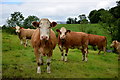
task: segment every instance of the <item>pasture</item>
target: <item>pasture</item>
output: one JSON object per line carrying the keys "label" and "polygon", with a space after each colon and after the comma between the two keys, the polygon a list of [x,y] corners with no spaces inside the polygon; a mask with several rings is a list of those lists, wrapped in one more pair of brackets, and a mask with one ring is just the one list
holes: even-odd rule
{"label": "pasture", "polygon": [[[98,51],[99,50],[95,51],[91,49],[89,49],[88,60],[88,62],[83,62],[82,59],[82,52],[76,49],[70,49],[68,55],[68,62],[64,62],[60,60],[61,58],[61,54],[59,49],[57,45],[53,53],[51,65],[51,74],[47,74],[46,69],[46,57],[44,57],[44,65],[40,68],[42,68],[42,74],[37,74],[36,71],[37,66],[35,58],[33,49],[32,47],[28,47],[24,48],[25,47],[20,44],[20,41],[17,35],[12,35],[8,33],[4,32],[2,34],[2,77],[5,78],[118,78],[118,63],[117,58],[118,60],[118,55],[113,53],[107,53],[104,56],[102,51],[100,55],[97,55]],[[54,28],[52,29],[56,32],[55,30],[58,29],[63,26],[70,30],[75,31],[82,31],[88,33],[106,36],[108,40],[108,46],[107,48],[109,49],[110,42],[111,40],[110,36],[100,25],[96,24],[81,24],[83,25],[77,24],[59,24]],[[91,48],[90,46],[89,48]]]}

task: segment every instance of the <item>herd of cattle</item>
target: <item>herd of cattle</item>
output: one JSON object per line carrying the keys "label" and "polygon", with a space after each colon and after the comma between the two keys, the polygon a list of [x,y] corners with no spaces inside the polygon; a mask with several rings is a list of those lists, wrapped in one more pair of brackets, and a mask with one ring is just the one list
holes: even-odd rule
{"label": "herd of cattle", "polygon": [[[54,50],[57,43],[61,52],[61,60],[66,61],[67,61],[67,57],[69,48],[73,49],[76,48],[80,50],[81,50],[82,54],[82,61],[87,61],[88,51],[88,45],[95,46],[97,46],[99,50],[98,54],[100,54],[101,51],[104,51],[104,55],[106,51],[107,41],[107,40],[105,36],[101,36],[97,35],[89,34],[82,32],[75,32],[68,30],[64,27],[63,27],[60,29],[56,29],[56,30],[58,33],[58,38],[57,38],[55,33],[54,32],[51,28],[56,26],[57,24],[56,22],[52,22],[52,23],[47,19],[43,18],[45,19],[42,19],[38,22],[32,22],[33,27],[37,28],[35,29],[25,29],[21,27],[17,26],[15,28],[21,42],[22,45],[23,43],[26,48],[27,44],[27,43],[30,38],[33,49],[34,47],[34,52],[36,59],[37,65],[38,65],[37,69],[37,73],[41,73],[41,69],[40,66],[43,65],[43,61],[42,57],[45,56],[47,56],[47,73],[51,73],[50,67],[51,57],[53,52],[53,48]],[[119,54],[119,61],[120,59],[120,44],[119,42],[115,40],[115,42],[114,40],[110,46],[116,48]],[[64,51],[65,49],[65,53],[64,55]]]}

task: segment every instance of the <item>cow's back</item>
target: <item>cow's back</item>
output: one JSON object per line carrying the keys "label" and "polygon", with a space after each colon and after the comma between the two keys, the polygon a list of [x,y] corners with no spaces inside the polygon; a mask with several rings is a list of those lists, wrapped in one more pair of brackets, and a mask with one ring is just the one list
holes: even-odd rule
{"label": "cow's back", "polygon": [[92,34],[88,34],[89,40],[89,45],[95,46],[98,45],[106,45],[106,37],[104,36],[94,35]]}
{"label": "cow's back", "polygon": [[74,47],[81,46],[88,43],[88,35],[86,33],[80,32],[69,32],[71,33],[67,33],[66,37],[65,41],[66,39],[64,46],[69,47]]}
{"label": "cow's back", "polygon": [[19,37],[21,38],[26,37],[27,39],[31,39],[31,37],[35,30],[33,29],[21,29],[20,32]]}

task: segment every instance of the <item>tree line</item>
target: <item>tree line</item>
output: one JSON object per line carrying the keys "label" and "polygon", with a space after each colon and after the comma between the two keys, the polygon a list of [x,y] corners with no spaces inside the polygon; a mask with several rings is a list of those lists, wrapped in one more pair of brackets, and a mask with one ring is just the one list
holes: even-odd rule
{"label": "tree line", "polygon": [[78,19],[76,18],[69,18],[71,17],[67,18],[67,19],[66,23],[69,24],[80,24],[85,23],[83,24],[90,23],[94,24],[98,23],[102,25],[102,27],[106,29],[111,36],[113,40],[117,40],[120,41],[120,1],[116,1],[117,5],[116,6],[111,8],[108,10],[102,9],[104,8],[97,10],[93,10],[89,13],[88,18],[90,22],[89,23],[85,15],[85,14],[80,15],[78,16],[80,20],[76,21]]}
{"label": "tree line", "polygon": [[21,26],[25,28],[31,28],[31,29],[35,27],[32,27],[31,23],[34,21],[39,21],[39,18],[38,17],[33,15],[32,17],[31,15],[26,18],[25,18],[21,12],[15,12],[13,13],[12,13],[10,18],[6,20],[8,21],[6,21],[7,23],[8,24],[2,26],[5,27],[12,27]]}
{"label": "tree line", "polygon": [[[67,19],[66,23],[69,24],[84,24],[93,23],[91,24],[97,23],[101,24],[103,28],[105,28],[111,36],[113,40],[117,40],[120,41],[120,35],[119,37],[120,33],[120,1],[116,1],[117,6],[116,4],[116,6],[109,9],[110,10],[101,9],[97,10],[93,10],[89,13],[88,18],[88,20],[85,14],[79,15],[77,19],[76,17],[74,18],[70,18],[72,17],[67,18]],[[39,21],[39,18],[38,17],[33,15],[31,17],[31,15],[26,18],[23,16],[21,12],[16,12],[12,13],[10,18],[6,20],[7,24],[2,26],[5,27],[7,26],[8,27],[23,26],[25,28],[33,28],[31,24],[34,21]]]}

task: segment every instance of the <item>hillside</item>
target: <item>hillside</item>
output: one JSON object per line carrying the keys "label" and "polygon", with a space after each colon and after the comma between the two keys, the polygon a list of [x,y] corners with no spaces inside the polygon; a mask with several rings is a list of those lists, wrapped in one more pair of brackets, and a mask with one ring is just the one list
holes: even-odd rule
{"label": "hillside", "polygon": [[[2,35],[2,75],[3,78],[118,78],[118,60],[117,62],[118,55],[113,53],[106,53],[106,56],[101,53],[101,55],[97,55],[98,50],[96,51],[91,50],[93,49],[89,49],[88,62],[82,62],[82,56],[81,51],[80,51],[76,49],[70,49],[68,55],[68,62],[64,62],[60,60],[61,56],[58,46],[56,46],[55,50],[54,50],[52,59],[51,68],[51,74],[47,74],[46,71],[46,64],[45,66],[46,61],[46,57],[44,57],[44,65],[40,68],[42,68],[42,73],[41,75],[36,73],[37,64],[36,63],[33,48],[31,47],[24,48],[21,44],[20,46],[20,40],[19,40],[17,35],[12,35],[5,32],[3,32]],[[106,31],[100,25],[96,24],[82,24],[84,25],[76,24],[58,24],[57,26],[52,29],[56,32],[55,30],[58,29],[63,26],[70,30],[75,31],[83,31],[87,33],[95,34],[100,35],[107,36],[108,40],[108,48],[110,43],[110,37]]]}

